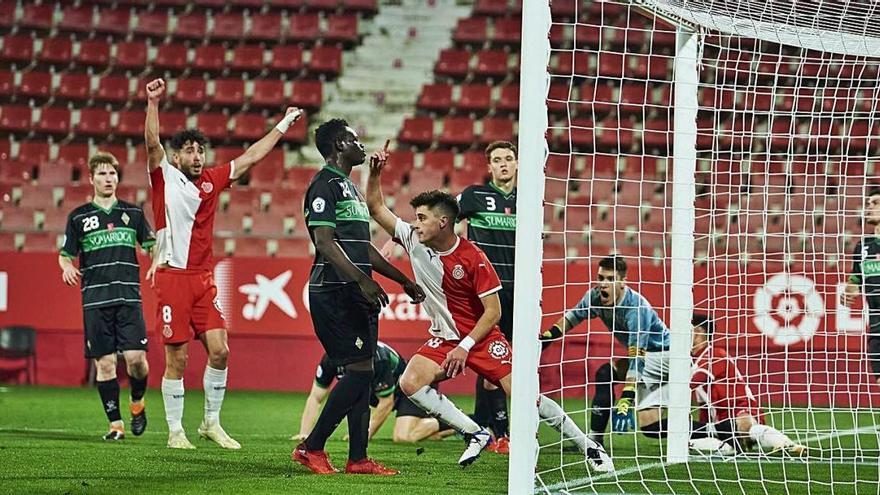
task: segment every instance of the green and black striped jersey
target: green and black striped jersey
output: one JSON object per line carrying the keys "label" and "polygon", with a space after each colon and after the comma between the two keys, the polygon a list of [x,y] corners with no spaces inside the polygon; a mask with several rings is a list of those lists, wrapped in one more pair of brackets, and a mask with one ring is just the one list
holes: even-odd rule
{"label": "green and black striped jersey", "polygon": [[467,237],[483,251],[494,267],[505,289],[513,288],[514,272],[516,225],[516,187],[509,194],[505,193],[490,182],[489,184],[470,186],[459,195],[460,213],[459,219],[468,219]]}
{"label": "green and black striped jersey", "polygon": [[[314,244],[314,228],[321,226],[327,226],[335,229],[334,237],[348,258],[356,267],[369,276],[372,268],[369,257],[370,239],[370,215],[365,199],[350,178],[342,171],[327,165],[314,176],[306,192],[304,203],[304,213],[310,236]],[[316,249],[315,259],[311,270],[309,284],[310,290],[329,290],[354,281],[337,272],[332,264]]]}
{"label": "green and black striped jersey", "polygon": [[68,217],[64,245],[60,254],[70,258],[79,258],[79,268],[82,274],[82,297],[84,310],[122,304],[141,304],[140,273],[137,257],[137,244],[148,250],[155,242],[155,236],[141,208],[124,201],[117,201],[107,210],[93,203],[84,204],[73,210]]}
{"label": "green and black striped jersey", "polygon": [[862,239],[856,246],[854,250],[854,260],[850,277],[850,281],[861,285],[870,307],[874,309],[880,308],[880,287],[880,238],[868,236]]}

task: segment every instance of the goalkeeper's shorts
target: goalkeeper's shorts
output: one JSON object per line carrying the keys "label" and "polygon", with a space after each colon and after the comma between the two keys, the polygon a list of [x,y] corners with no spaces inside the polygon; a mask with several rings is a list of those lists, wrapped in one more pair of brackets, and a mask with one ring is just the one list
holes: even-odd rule
{"label": "goalkeeper's shorts", "polygon": [[637,386],[636,397],[636,410],[641,410],[667,406],[669,402],[668,386],[669,366],[669,351],[657,351],[645,353],[645,365]]}

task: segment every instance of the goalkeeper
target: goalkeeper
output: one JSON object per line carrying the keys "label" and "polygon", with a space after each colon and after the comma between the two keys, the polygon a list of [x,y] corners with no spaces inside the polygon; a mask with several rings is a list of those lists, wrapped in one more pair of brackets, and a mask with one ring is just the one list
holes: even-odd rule
{"label": "goalkeeper", "polygon": [[[602,259],[598,264],[597,285],[586,292],[581,300],[540,337],[546,343],[561,338],[564,333],[587,319],[598,317],[618,341],[627,347],[628,358],[604,364],[597,370],[594,380],[596,390],[591,409],[590,438],[603,445],[605,431],[613,412],[613,432],[625,432],[636,427],[636,414],[641,431],[647,436],[657,438],[664,436],[661,419],[668,400],[668,354],[670,339],[669,330],[647,300],[634,290],[626,286],[627,265],[622,257],[613,256]],[[625,381],[621,396],[613,408],[614,395],[613,386],[615,381]]]}

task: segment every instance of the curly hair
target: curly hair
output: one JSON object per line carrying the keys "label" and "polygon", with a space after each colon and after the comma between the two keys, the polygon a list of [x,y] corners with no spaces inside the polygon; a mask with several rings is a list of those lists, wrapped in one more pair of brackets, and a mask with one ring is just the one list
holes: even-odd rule
{"label": "curly hair", "polygon": [[345,119],[335,118],[322,123],[315,131],[315,143],[318,150],[325,159],[329,157],[333,151],[335,143],[341,139],[349,125]]}
{"label": "curly hair", "polygon": [[197,129],[188,129],[177,132],[173,135],[169,141],[169,146],[174,150],[178,151],[182,149],[184,145],[188,142],[205,146],[207,142],[207,140],[203,134]]}

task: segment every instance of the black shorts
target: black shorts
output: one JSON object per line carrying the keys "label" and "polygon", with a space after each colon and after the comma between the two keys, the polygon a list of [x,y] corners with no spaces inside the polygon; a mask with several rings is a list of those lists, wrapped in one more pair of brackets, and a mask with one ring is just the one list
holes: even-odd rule
{"label": "black shorts", "polygon": [[83,315],[84,322],[85,358],[97,358],[105,355],[114,354],[118,351],[139,350],[147,350],[147,343],[146,330],[141,304],[133,305],[123,304],[84,310]]}
{"label": "black shorts", "polygon": [[408,398],[398,387],[395,392],[394,397],[394,409],[396,412],[396,417],[408,417],[406,416],[421,418],[427,418],[431,416]]}
{"label": "black shorts", "polygon": [[498,324],[503,335],[507,338],[508,342],[512,344],[513,340],[513,318],[514,296],[514,291],[512,287],[504,287],[498,292],[501,308],[501,316]]}
{"label": "black shorts", "polygon": [[332,363],[336,366],[342,366],[361,361],[372,360],[377,346],[378,336],[378,321],[379,309],[367,301],[356,282],[328,291],[309,291],[309,299],[311,316],[316,334]]}

